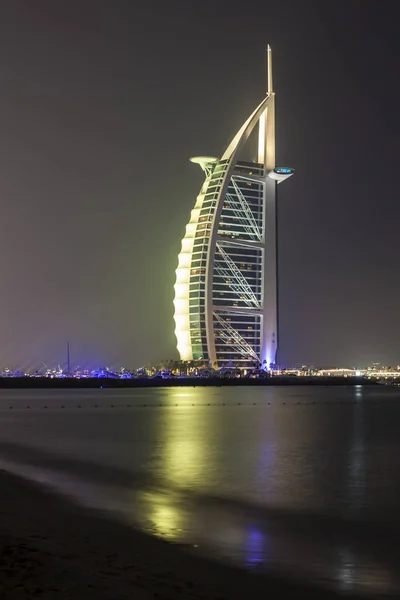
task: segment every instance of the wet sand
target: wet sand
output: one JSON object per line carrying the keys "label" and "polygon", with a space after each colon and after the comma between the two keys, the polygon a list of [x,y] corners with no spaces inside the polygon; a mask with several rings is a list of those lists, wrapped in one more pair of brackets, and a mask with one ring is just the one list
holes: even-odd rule
{"label": "wet sand", "polygon": [[101,599],[105,598],[146,600],[205,599],[222,600],[250,598],[339,598],[337,594],[287,581],[276,575],[271,576],[259,575],[208,561],[196,555],[196,548],[183,548],[146,535],[131,528],[103,513],[79,507],[68,499],[0,470],[1,493],[0,498],[0,598],[48,598]]}

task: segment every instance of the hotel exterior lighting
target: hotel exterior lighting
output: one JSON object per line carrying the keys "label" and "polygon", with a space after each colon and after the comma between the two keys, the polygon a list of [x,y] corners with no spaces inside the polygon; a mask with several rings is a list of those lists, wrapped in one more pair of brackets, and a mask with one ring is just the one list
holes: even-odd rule
{"label": "hotel exterior lighting", "polygon": [[[216,368],[231,363],[243,368],[250,368],[260,364],[266,369],[275,363],[278,344],[277,277],[277,185],[294,174],[293,168],[275,165],[275,95],[272,82],[272,52],[268,45],[268,87],[266,96],[242,125],[220,159],[206,156],[191,158],[192,162],[199,164],[205,174],[205,179],[186,227],[176,273],[174,308],[175,330],[177,345],[181,360],[203,359]],[[240,161],[238,156],[256,126],[258,126],[258,162]]]}

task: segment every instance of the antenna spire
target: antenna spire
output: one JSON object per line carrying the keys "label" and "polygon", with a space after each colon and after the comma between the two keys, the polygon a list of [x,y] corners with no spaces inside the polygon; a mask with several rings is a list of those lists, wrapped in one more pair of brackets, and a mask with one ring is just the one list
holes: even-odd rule
{"label": "antenna spire", "polygon": [[70,344],[68,340],[67,343],[67,376],[69,377],[71,376],[70,365]]}
{"label": "antenna spire", "polygon": [[267,90],[268,94],[273,93],[273,87],[272,66],[272,51],[270,46],[268,43],[267,48]]}

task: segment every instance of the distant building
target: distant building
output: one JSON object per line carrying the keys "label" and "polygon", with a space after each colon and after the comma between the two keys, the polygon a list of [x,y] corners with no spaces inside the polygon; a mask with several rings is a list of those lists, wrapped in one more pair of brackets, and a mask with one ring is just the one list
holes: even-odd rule
{"label": "distant building", "polygon": [[[276,208],[277,184],[291,176],[294,171],[287,167],[277,167],[275,159],[275,95],[273,91],[271,50],[268,46],[268,80],[267,95],[243,124],[221,157],[197,157],[190,160],[200,165],[205,174],[205,180],[199,194],[183,239],[176,276],[174,303],[177,345],[181,360],[205,359],[213,366],[221,367],[229,362],[241,367],[250,367],[261,364],[266,368],[275,363],[278,343],[277,298],[277,213]],[[256,126],[258,126],[258,159],[255,163],[239,160],[239,154]]]}

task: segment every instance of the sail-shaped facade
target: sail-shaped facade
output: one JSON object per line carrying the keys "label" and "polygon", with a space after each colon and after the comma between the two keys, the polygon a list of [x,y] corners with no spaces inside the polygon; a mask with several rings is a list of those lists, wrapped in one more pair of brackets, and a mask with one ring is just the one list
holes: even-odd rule
{"label": "sail-shaped facade", "polygon": [[[203,360],[215,367],[232,364],[238,367],[249,368],[260,365],[267,369],[275,362],[278,342],[277,297],[277,216],[276,206],[277,184],[293,174],[293,169],[275,165],[275,96],[272,86],[272,68],[271,51],[268,46],[268,88],[266,96],[244,123],[220,159],[213,157],[197,157],[190,160],[200,165],[205,174],[205,180],[198,196],[183,238],[176,273],[174,308],[175,330],[181,360]],[[254,162],[239,160],[239,154],[256,126],[258,126],[258,161]]]}

